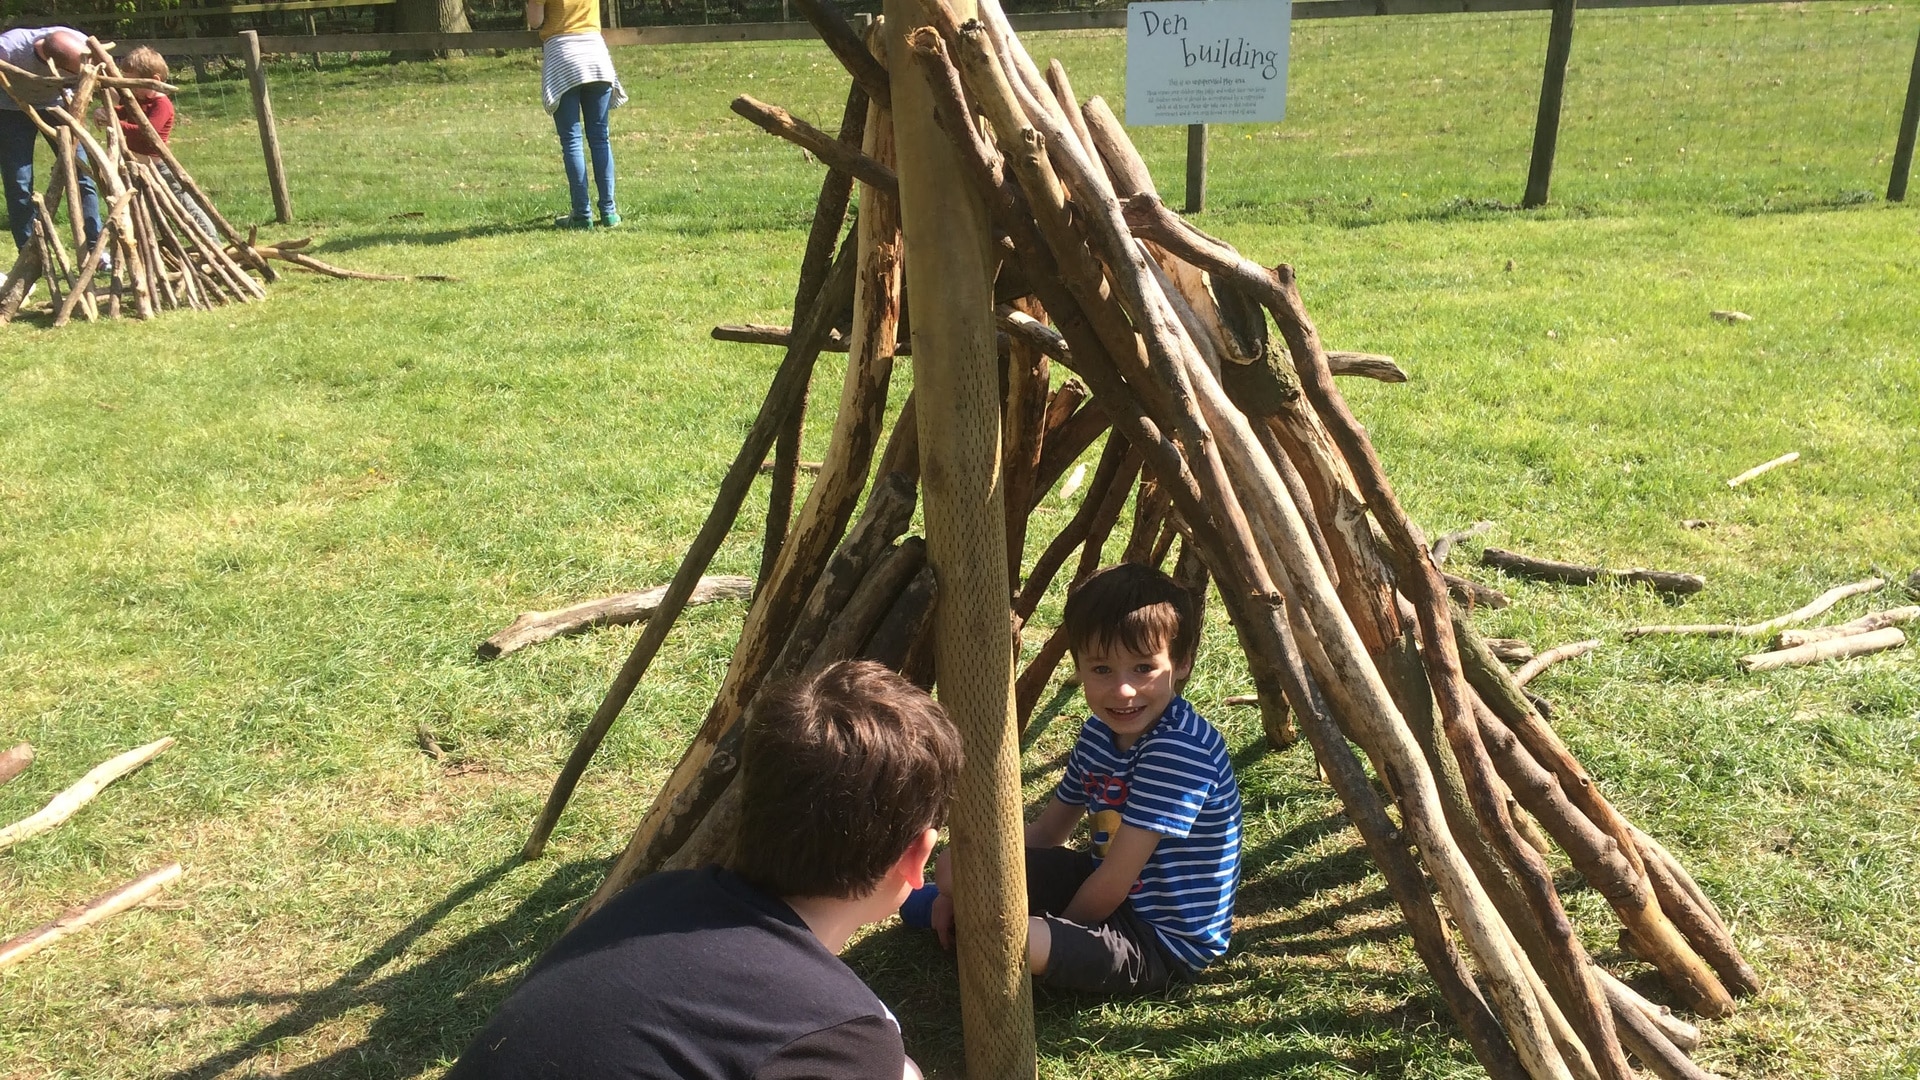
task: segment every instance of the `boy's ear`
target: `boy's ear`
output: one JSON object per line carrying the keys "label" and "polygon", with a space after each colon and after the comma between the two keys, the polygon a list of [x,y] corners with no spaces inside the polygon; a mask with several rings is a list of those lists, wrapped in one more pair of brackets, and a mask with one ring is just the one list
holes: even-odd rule
{"label": "boy's ear", "polygon": [[1173,672],[1173,678],[1176,683],[1182,683],[1190,677],[1194,664],[1194,658],[1190,656],[1176,663]]}
{"label": "boy's ear", "polygon": [[903,876],[911,888],[918,889],[925,884],[926,866],[938,841],[938,830],[930,827],[924,830],[907,848],[896,862],[894,871]]}

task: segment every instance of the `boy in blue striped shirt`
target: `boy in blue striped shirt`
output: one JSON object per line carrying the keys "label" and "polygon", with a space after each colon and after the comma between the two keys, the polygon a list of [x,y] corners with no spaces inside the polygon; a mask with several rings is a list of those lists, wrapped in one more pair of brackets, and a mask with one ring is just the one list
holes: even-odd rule
{"label": "boy in blue striped shirt", "polygon": [[[1026,826],[1030,967],[1036,978],[1049,987],[1105,994],[1152,992],[1213,962],[1227,951],[1239,874],[1241,801],[1223,738],[1178,692],[1191,671],[1200,633],[1197,598],[1154,567],[1125,563],[1100,572],[1072,593],[1065,607],[1064,626],[1090,712],[1046,810]],[[943,853],[935,869],[939,889],[927,916],[944,944],[952,943],[951,860]],[[1090,819],[1091,845],[1085,851],[1066,847],[1084,817]]]}

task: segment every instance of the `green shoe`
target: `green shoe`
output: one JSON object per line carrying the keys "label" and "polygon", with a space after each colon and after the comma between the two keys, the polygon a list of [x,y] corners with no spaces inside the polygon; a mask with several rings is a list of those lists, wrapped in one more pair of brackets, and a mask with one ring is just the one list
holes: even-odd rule
{"label": "green shoe", "polygon": [[588,216],[579,217],[568,215],[555,218],[555,226],[562,229],[585,230],[590,230],[593,226],[592,218]]}
{"label": "green shoe", "polygon": [[602,213],[600,222],[602,227],[607,228],[613,228],[619,226],[622,220],[621,216],[617,211],[609,210]]}

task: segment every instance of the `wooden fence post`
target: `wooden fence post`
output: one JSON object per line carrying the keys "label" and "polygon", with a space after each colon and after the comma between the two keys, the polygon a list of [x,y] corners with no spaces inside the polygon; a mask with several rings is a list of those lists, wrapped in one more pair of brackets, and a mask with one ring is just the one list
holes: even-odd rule
{"label": "wooden fence post", "polygon": [[1523,204],[1527,208],[1538,208],[1547,202],[1555,153],[1566,71],[1573,35],[1575,0],[1554,0],[1531,160]]}
{"label": "wooden fence post", "polygon": [[253,100],[277,222],[284,224],[292,221],[290,200],[268,88],[257,30],[240,31],[241,44]]}
{"label": "wooden fence post", "polygon": [[[976,1080],[1034,1080],[1037,1063],[1027,948],[1028,928],[1004,490],[1000,483],[1001,399],[992,280],[996,259],[986,205],[972,187],[953,143],[933,122],[933,93],[919,67],[907,61],[906,32],[926,21],[917,0],[885,0],[885,35],[888,43],[907,294],[912,299],[912,337],[927,555],[941,589],[933,624],[938,695],[960,734],[965,756],[952,813],[951,850],[957,881],[954,899],[966,1074]],[[953,0],[954,15],[963,22],[977,14],[974,0]]]}
{"label": "wooden fence post", "polygon": [[1188,124],[1187,135],[1186,190],[1184,212],[1191,214],[1201,212],[1205,206],[1208,144],[1208,129],[1206,124]]}
{"label": "wooden fence post", "polygon": [[1915,55],[1893,161],[1887,196],[1888,201],[1897,202],[1904,200],[1916,142],[1916,129],[1920,127],[1920,41],[1916,41]]}

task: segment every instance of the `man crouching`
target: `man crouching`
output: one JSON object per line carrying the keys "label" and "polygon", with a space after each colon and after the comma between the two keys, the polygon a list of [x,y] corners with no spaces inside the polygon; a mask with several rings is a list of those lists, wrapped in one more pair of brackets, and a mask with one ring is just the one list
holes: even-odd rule
{"label": "man crouching", "polygon": [[652,874],[631,886],[558,941],[533,967],[448,1074],[449,1080],[489,1078],[686,1078],[748,1080],[917,1077],[892,1014],[838,956],[856,929],[891,915],[912,889],[919,888],[961,764],[960,740],[941,708],[920,689],[877,663],[844,662],[768,691],[755,709],[744,738],[741,812],[735,849],[726,866]]}

